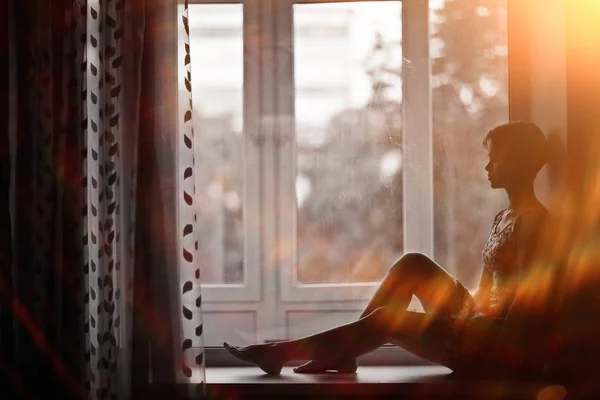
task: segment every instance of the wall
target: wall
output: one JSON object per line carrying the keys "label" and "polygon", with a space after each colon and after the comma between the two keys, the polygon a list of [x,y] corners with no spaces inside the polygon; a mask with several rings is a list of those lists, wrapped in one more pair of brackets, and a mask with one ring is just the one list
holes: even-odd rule
{"label": "wall", "polygon": [[596,200],[598,196],[593,193],[597,184],[598,166],[598,153],[600,142],[600,2],[596,0],[570,0],[566,9],[566,16],[567,34],[566,38],[567,60],[566,78],[567,84],[568,143],[569,173],[569,179],[572,183],[576,194],[583,200]]}
{"label": "wall", "polygon": [[519,120],[529,120],[535,122],[547,135],[549,142],[549,163],[540,173],[536,182],[536,191],[541,200],[547,205],[551,202],[552,196],[564,181],[566,161],[565,147],[567,140],[566,33],[565,0],[507,0],[509,13],[508,18],[510,108],[510,119],[514,121]]}
{"label": "wall", "polygon": [[563,182],[567,183],[579,202],[595,200],[595,196],[599,166],[597,153],[600,145],[600,0],[507,0],[509,8],[509,78],[511,90],[511,120],[531,120],[537,123],[551,139],[551,161],[536,183],[536,188],[543,199],[549,202],[555,189]]}

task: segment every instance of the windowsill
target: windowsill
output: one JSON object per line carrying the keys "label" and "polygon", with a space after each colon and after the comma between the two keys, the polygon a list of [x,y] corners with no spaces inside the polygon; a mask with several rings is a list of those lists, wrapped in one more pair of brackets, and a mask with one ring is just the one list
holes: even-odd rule
{"label": "windowsill", "polygon": [[[360,366],[431,366],[436,365],[409,352],[397,346],[386,345],[375,350],[358,358]],[[249,364],[239,360],[230,355],[223,347],[207,347],[205,350],[206,364],[209,367],[248,367]],[[303,362],[297,361],[285,365],[292,366],[299,365]]]}
{"label": "windowsill", "polygon": [[[206,399],[308,399],[313,400],[328,399],[462,399],[483,399],[487,400],[506,399],[514,400],[559,399],[565,398],[546,392],[566,389],[557,385],[529,382],[494,380],[460,379],[452,375],[450,369],[436,365],[414,365],[410,366],[360,366],[356,374],[344,374],[332,373],[308,375],[294,373],[291,366],[285,366],[280,376],[268,376],[255,366],[233,367],[207,367],[206,372]],[[157,385],[150,386],[149,392],[141,392],[134,398],[179,400],[197,398],[194,394],[197,385],[180,384],[176,385]],[[600,398],[600,385],[571,385],[568,390],[569,398]]]}
{"label": "windowsill", "polygon": [[323,374],[297,374],[291,369],[302,362],[287,363],[280,376],[269,376],[258,368],[233,358],[224,348],[206,348],[206,377],[208,398],[241,399],[278,399],[282,398],[301,399],[381,399],[385,398],[454,399],[538,399],[537,393],[546,385],[539,383],[460,379],[453,376],[450,369],[434,364],[416,356],[397,346],[383,346],[377,350],[359,358],[359,367],[356,374],[327,373]]}
{"label": "windowsill", "polygon": [[209,387],[225,385],[237,386],[239,385],[248,386],[268,384],[271,388],[278,387],[284,389],[290,385],[317,385],[324,387],[343,384],[348,386],[365,385],[382,385],[408,383],[438,382],[447,378],[452,371],[442,366],[361,366],[355,374],[328,373],[322,374],[298,374],[293,372],[293,367],[284,367],[280,376],[267,375],[257,367],[249,366],[247,367],[220,367],[206,368],[206,380]]}
{"label": "windowsill", "polygon": [[280,376],[268,376],[256,367],[213,367],[206,370],[207,391],[210,398],[233,398],[237,399],[256,398],[308,398],[312,399],[353,398],[379,399],[383,398],[488,399],[535,399],[538,392],[543,386],[538,384],[528,384],[511,382],[471,381],[459,381],[451,377],[451,370],[441,366],[430,366],[361,366],[356,374],[344,374],[332,373],[309,375],[293,373],[292,367],[285,367]]}

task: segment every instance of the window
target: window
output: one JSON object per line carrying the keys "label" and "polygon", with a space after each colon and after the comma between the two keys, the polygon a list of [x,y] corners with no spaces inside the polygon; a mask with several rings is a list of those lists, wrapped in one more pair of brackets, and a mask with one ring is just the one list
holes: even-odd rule
{"label": "window", "polygon": [[477,283],[483,243],[503,197],[490,189],[484,173],[485,155],[480,143],[487,130],[508,119],[505,0],[355,1],[344,2],[247,0],[242,3],[196,1],[189,7],[196,138],[196,167],[200,265],[202,273],[206,346],[220,346],[224,339],[239,344],[293,338],[354,320],[393,261],[406,251],[420,251],[432,256],[470,288]]}
{"label": "window", "polygon": [[[390,264],[402,254],[402,195],[399,189],[402,185],[401,114],[392,110],[400,104],[402,91],[401,80],[402,65],[401,46],[397,45],[388,51],[378,48],[400,42],[402,31],[401,3],[397,1],[319,4],[294,4],[293,9],[295,143],[296,151],[296,261],[292,275],[299,286],[313,284],[349,284],[378,281],[382,278]],[[374,87],[379,61],[388,63],[390,82],[386,88]],[[334,37],[325,29],[329,24],[344,26]],[[306,88],[320,88],[319,93],[310,92]],[[344,90],[335,90],[333,83]],[[336,54],[331,58],[322,54]]]}
{"label": "window", "polygon": [[192,69],[194,102],[195,154],[198,167],[195,172],[197,204],[197,227],[199,231],[198,254],[202,281],[208,284],[239,284],[244,282],[243,246],[244,242],[243,166],[242,162],[243,152],[243,9],[241,4],[194,4],[189,7],[190,19],[190,45],[193,58]]}

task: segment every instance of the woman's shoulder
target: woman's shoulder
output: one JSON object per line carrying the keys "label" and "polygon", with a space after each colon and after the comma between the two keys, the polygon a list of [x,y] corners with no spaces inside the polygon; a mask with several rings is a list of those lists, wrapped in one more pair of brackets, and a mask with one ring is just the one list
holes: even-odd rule
{"label": "woman's shoulder", "polygon": [[525,210],[523,214],[531,214],[540,216],[544,217],[548,215],[548,211],[544,205],[540,203],[541,204],[536,205]]}
{"label": "woman's shoulder", "polygon": [[548,210],[541,204],[535,205],[518,210],[503,209],[498,212],[495,216],[494,220],[494,224],[498,223],[506,214],[509,219],[516,223],[523,220],[534,222],[541,222],[546,219],[549,215]]}
{"label": "woman's shoulder", "polygon": [[518,213],[515,219],[515,221],[518,225],[521,220],[521,224],[533,224],[537,225],[542,223],[548,218],[549,214],[548,210],[542,205],[528,208]]}
{"label": "woman's shoulder", "polygon": [[525,238],[538,236],[545,228],[549,214],[547,210],[543,205],[525,210],[517,215],[514,224],[514,231],[521,237]]}

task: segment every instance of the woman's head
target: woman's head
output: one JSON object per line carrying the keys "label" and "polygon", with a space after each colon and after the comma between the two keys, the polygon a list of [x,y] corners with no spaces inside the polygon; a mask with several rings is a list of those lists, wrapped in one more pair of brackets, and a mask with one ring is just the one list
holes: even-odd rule
{"label": "woman's head", "polygon": [[483,145],[488,151],[490,162],[485,166],[492,188],[507,188],[526,181],[533,181],[539,171],[547,161],[547,145],[545,136],[538,126],[530,122],[511,122],[496,127],[489,131],[483,141]]}

